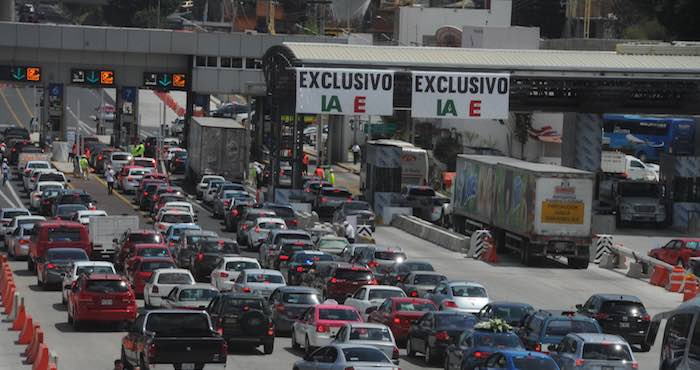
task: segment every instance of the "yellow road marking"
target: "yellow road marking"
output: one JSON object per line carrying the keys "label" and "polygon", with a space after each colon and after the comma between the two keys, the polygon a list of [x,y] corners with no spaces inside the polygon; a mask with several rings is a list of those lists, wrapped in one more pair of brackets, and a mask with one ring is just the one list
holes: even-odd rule
{"label": "yellow road marking", "polygon": [[3,90],[1,88],[0,90],[0,97],[4,100],[5,104],[13,117],[17,123],[20,127],[24,128],[24,124],[20,121],[16,113],[9,102]]}
{"label": "yellow road marking", "polygon": [[16,88],[15,88],[20,98],[20,99],[28,114],[31,118],[34,118],[34,114],[30,109],[21,91],[17,86]]}
{"label": "yellow road marking", "polygon": [[[119,199],[129,206],[129,208],[133,209],[133,204],[129,200],[115,190],[113,191],[113,195],[114,195]],[[92,174],[93,177],[107,189],[107,182],[98,177],[98,175]]]}

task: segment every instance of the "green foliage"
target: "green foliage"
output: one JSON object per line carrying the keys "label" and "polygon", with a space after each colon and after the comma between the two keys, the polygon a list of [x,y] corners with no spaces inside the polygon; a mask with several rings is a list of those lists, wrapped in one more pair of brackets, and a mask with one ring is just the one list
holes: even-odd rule
{"label": "green foliage", "polygon": [[696,26],[697,19],[700,14],[700,1],[694,0],[614,0],[613,5],[613,10],[619,21],[624,36],[630,38],[655,39],[667,39],[693,41],[700,40],[700,28]]}
{"label": "green foliage", "polygon": [[560,0],[513,0],[512,11],[512,24],[520,26],[539,27],[541,36],[545,38],[557,38],[561,37],[564,25],[566,20],[565,13],[565,9]]}
{"label": "green foliage", "polygon": [[[158,0],[110,0],[104,8],[105,21],[110,25],[120,27],[138,27],[153,28],[157,27],[157,15]],[[165,24],[164,19],[171,14],[177,9],[181,2],[180,0],[160,0],[160,11],[161,19],[160,23]]]}
{"label": "green foliage", "polygon": [[647,20],[637,24],[626,27],[623,31],[622,37],[627,39],[648,40],[664,40],[668,38],[668,32],[664,26],[660,24],[658,20],[655,19],[651,20]]}

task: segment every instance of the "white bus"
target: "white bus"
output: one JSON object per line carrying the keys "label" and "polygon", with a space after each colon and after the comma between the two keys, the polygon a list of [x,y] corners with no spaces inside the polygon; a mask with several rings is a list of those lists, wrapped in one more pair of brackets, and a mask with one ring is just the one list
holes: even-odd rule
{"label": "white bus", "polygon": [[[375,140],[367,141],[366,145],[378,144],[379,145],[390,145],[402,148],[401,161],[401,187],[409,185],[429,185],[429,163],[428,154],[426,150],[418,147],[408,142],[397,140],[381,139]],[[365,189],[366,179],[366,166],[362,166],[361,175],[361,189]]]}

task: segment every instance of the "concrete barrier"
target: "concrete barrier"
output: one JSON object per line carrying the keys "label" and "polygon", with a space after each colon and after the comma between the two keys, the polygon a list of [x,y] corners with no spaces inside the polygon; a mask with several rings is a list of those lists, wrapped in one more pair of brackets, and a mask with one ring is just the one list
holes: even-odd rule
{"label": "concrete barrier", "polygon": [[[633,278],[642,279],[650,278],[653,271],[658,267],[664,269],[670,273],[673,269],[673,266],[664,262],[629,249],[619,244],[614,244],[609,248],[611,252],[603,254],[599,267],[610,269],[627,269],[626,276]],[[629,259],[629,265],[627,262]]]}
{"label": "concrete barrier", "polygon": [[311,213],[312,211],[312,204],[310,203],[290,203],[290,205],[295,212],[304,212]]}
{"label": "concrete barrier", "polygon": [[68,160],[68,154],[70,150],[67,142],[56,141],[52,143],[52,161],[67,162]]}
{"label": "concrete barrier", "polygon": [[392,221],[391,225],[413,235],[455,252],[465,253],[468,249],[469,245],[469,237],[449,231],[443,228],[421,219],[413,216],[401,215],[395,215]]}
{"label": "concrete barrier", "polygon": [[395,216],[400,215],[412,215],[412,209],[405,207],[383,207],[382,222],[385,224],[391,224]]}

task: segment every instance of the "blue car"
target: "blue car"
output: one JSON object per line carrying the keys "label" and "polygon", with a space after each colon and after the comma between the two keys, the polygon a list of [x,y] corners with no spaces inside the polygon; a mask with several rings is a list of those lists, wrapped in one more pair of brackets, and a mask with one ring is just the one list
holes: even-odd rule
{"label": "blue car", "polygon": [[537,352],[521,351],[499,351],[490,356],[484,363],[475,369],[480,370],[495,369],[504,370],[558,370],[560,369],[554,361],[553,359],[546,355]]}
{"label": "blue car", "polygon": [[555,311],[539,310],[526,317],[522,328],[519,332],[520,338],[528,350],[547,353],[550,345],[558,345],[565,336],[570,333],[602,333],[602,329],[596,320],[586,316],[576,314],[576,312],[568,311]]}
{"label": "blue car", "polygon": [[165,242],[168,247],[172,247],[176,245],[179,240],[182,231],[187,230],[201,230],[201,227],[198,225],[190,223],[183,223],[179,224],[174,224],[169,227],[166,231],[164,236]]}
{"label": "blue car", "polygon": [[497,351],[510,350],[526,350],[518,336],[513,331],[495,332],[490,330],[474,329],[466,329],[454,343],[449,345],[445,351],[445,359],[444,370],[470,370],[475,369],[484,364],[487,358]]}

